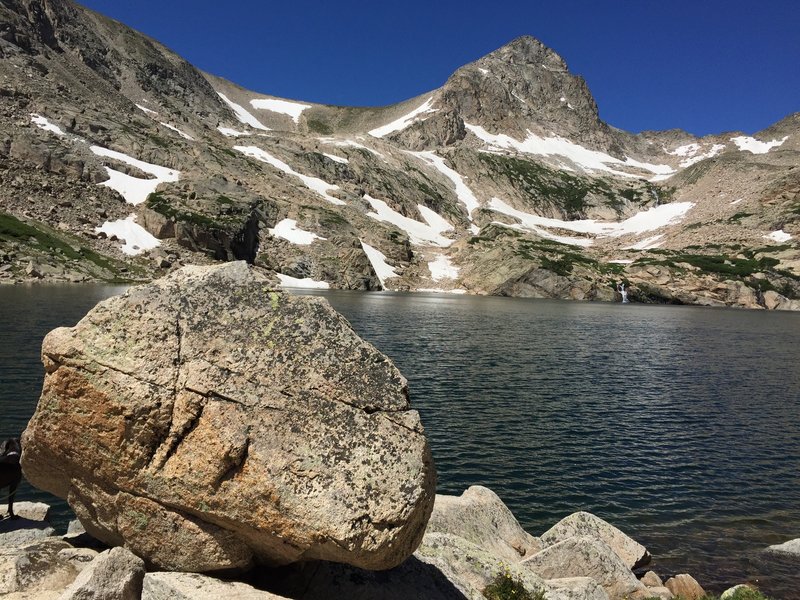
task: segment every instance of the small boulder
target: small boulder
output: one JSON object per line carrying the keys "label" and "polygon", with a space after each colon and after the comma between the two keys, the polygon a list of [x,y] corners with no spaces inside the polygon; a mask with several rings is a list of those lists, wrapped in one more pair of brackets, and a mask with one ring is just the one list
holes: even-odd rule
{"label": "small boulder", "polygon": [[772,552],[800,557],[800,537],[783,543],[769,546],[766,550]]}
{"label": "small boulder", "polygon": [[145,573],[144,563],[141,559],[122,547],[116,547],[101,553],[89,564],[83,569],[72,584],[64,592],[58,600],[139,600],[142,592],[142,584]]}
{"label": "small boulder", "polygon": [[277,566],[303,560],[332,560],[370,569],[386,569],[402,563],[419,546],[435,497],[435,470],[418,413],[410,409],[406,380],[386,356],[358,337],[347,322],[324,299],[292,296],[275,289],[275,281],[241,261],[205,267],[185,267],[162,279],[101,302],[73,328],[58,328],[45,337],[42,353],[46,371],[42,397],[23,437],[22,468],[29,482],[67,500],[90,535],[110,545],[123,545],[157,568],[200,572],[245,569],[256,563]]}
{"label": "small boulder", "polygon": [[518,561],[539,551],[541,547],[537,540],[525,531],[508,508],[492,490],[482,486],[471,486],[459,496],[436,495],[433,510],[426,529],[426,533],[445,533],[459,536],[504,560]]}
{"label": "small boulder", "polygon": [[242,582],[224,581],[200,574],[167,572],[154,572],[145,574],[141,600],[282,600],[282,597],[265,591],[258,590]]}
{"label": "small boulder", "polygon": [[643,596],[649,599],[653,598],[657,598],[661,600],[672,600],[675,596],[667,587],[663,586],[657,586],[653,587],[648,587],[645,595]]}
{"label": "small boulder", "polygon": [[581,511],[571,514],[560,521],[540,537],[543,546],[550,546],[576,536],[593,538],[602,541],[612,549],[630,569],[635,569],[648,563],[651,558],[646,548],[609,523],[590,513]]}
{"label": "small boulder", "polygon": [[78,571],[70,562],[59,557],[59,552],[70,547],[66,542],[53,538],[49,538],[28,543],[20,547],[11,547],[0,543],[0,597],[5,597],[17,593],[23,598],[32,598],[55,597],[75,579]]}
{"label": "small boulder", "polygon": [[17,516],[21,518],[33,521],[48,521],[49,519],[50,506],[47,503],[37,502],[21,501],[23,502],[15,502],[14,507],[14,511]]}
{"label": "small boulder", "polygon": [[621,598],[628,594],[647,589],[636,578],[631,570],[609,546],[600,540],[590,537],[572,537],[548,547],[519,563],[542,578],[549,579],[577,577],[589,577],[601,585],[612,599]]}
{"label": "small boulder", "polygon": [[679,574],[665,581],[665,586],[675,595],[687,600],[698,600],[706,595],[705,591],[695,579],[690,574]]}
{"label": "small boulder", "polygon": [[664,585],[662,579],[653,571],[647,571],[644,575],[640,580],[644,585],[651,588],[656,587],[661,587]]}
{"label": "small boulder", "polygon": [[757,589],[747,584],[739,584],[724,591],[720,596],[720,600],[728,600],[739,592],[745,591],[749,591],[753,592],[757,591]]}

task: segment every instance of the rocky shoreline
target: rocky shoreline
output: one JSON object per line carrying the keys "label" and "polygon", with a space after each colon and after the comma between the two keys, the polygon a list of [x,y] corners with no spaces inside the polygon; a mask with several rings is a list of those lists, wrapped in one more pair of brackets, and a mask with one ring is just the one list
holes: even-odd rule
{"label": "rocky shoreline", "polygon": [[[48,521],[49,506],[41,503],[20,502],[15,506],[19,519],[0,521],[0,595],[11,600],[40,600],[114,599],[135,600],[198,599],[268,600],[279,599],[363,598],[453,600],[459,599],[482,600],[494,597],[491,591],[499,585],[518,591],[508,597],[525,597],[552,600],[649,600],[678,598],[688,600],[711,598],[690,574],[678,574],[664,579],[646,567],[651,557],[645,548],[619,530],[590,513],[580,512],[570,515],[537,538],[524,531],[504,503],[490,489],[473,485],[460,496],[438,495],[420,547],[399,566],[383,571],[371,571],[332,562],[315,562],[280,568],[258,567],[233,578],[198,573],[157,570],[123,547],[110,548],[86,533],[79,521],[72,521],[66,534],[57,535]],[[761,598],[750,585],[740,584],[725,591],[720,598],[741,600]]]}

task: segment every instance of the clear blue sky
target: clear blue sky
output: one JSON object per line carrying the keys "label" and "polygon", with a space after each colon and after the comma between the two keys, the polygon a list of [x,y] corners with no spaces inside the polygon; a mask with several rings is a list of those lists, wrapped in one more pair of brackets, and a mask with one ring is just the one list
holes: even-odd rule
{"label": "clear blue sky", "polygon": [[751,134],[800,109],[800,0],[499,0],[478,2],[466,0],[336,0],[322,1],[300,0],[82,0],[85,5],[156,38],[200,68],[257,91],[289,98],[344,105],[382,105],[401,101],[440,86],[455,69],[526,33],[539,39],[564,57],[572,71],[586,79],[605,121],[627,130],[682,128],[699,135],[739,129]]}

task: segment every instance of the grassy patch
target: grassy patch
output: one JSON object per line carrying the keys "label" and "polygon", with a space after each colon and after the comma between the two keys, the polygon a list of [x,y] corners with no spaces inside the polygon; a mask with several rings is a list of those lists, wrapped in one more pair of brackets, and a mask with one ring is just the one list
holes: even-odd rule
{"label": "grassy patch", "polygon": [[[148,197],[145,203],[146,207],[160,214],[177,222],[182,222],[210,228],[224,228],[224,223],[217,219],[212,218],[206,215],[187,210],[179,210],[171,203],[159,193],[151,193]],[[221,195],[220,198],[224,198],[228,199]]]}
{"label": "grassy patch", "polygon": [[312,118],[307,120],[306,123],[310,132],[325,135],[329,135],[333,134],[333,129],[330,124],[321,120]]}
{"label": "grassy patch", "polygon": [[511,575],[508,570],[497,575],[484,589],[482,593],[487,600],[545,600],[545,595],[543,591],[531,593],[525,587],[522,581]]}

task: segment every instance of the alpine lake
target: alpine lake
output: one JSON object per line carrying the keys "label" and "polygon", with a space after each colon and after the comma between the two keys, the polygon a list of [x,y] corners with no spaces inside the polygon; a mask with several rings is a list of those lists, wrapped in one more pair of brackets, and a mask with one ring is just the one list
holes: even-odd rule
{"label": "alpine lake", "polygon": [[[663,576],[688,571],[711,593],[749,580],[774,599],[797,599],[800,588],[800,561],[765,551],[767,546],[800,537],[800,314],[677,306],[590,303],[418,293],[297,292],[324,296],[350,321],[355,330],[392,359],[408,379],[412,404],[421,414],[437,465],[439,493],[458,494],[474,483],[494,489],[530,533],[540,535],[561,518],[577,510],[590,511],[625,531],[654,554],[653,569]],[[44,374],[39,355],[43,336],[54,327],[74,325],[98,300],[124,291],[125,287],[97,285],[0,286],[0,439],[20,435],[36,407]],[[55,525],[62,530],[72,515],[66,503],[22,483],[16,500],[40,500],[53,504]]]}

